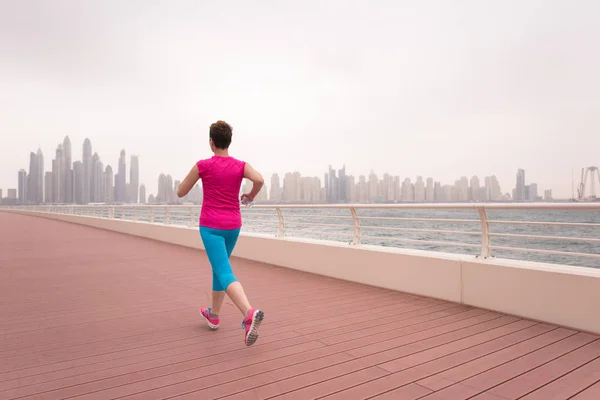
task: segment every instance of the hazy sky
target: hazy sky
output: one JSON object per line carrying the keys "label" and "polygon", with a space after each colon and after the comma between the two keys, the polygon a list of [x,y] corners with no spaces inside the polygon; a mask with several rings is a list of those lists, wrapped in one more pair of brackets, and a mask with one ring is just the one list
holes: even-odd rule
{"label": "hazy sky", "polygon": [[332,0],[272,1],[24,0],[0,0],[0,188],[17,187],[17,169],[29,167],[29,152],[41,147],[49,170],[57,144],[68,134],[73,142],[73,160],[81,159],[83,139],[88,136],[103,162],[116,168],[120,149],[140,156],[141,180],[153,194],[161,171],[181,180],[196,160],[209,156],[208,125],[221,118],[235,127],[231,154],[251,162],[269,180],[271,174],[298,170],[304,175],[322,176],[330,163],[337,169],[346,163],[348,174],[388,173],[403,177],[431,176],[445,184],[464,176],[497,174],[504,192],[513,189],[517,167],[526,169],[528,182],[537,182],[541,190],[551,187],[557,196],[568,197],[571,191],[571,169],[600,164],[600,1],[504,0],[373,1]]}

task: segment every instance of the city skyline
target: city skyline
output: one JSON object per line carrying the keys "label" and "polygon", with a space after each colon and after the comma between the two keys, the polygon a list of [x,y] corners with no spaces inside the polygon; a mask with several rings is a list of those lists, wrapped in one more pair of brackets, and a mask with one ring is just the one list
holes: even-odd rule
{"label": "city skyline", "polygon": [[[16,196],[7,196],[5,203],[12,203],[13,199],[19,204],[81,204],[117,202],[126,203],[136,203],[140,195],[139,191],[143,187],[145,198],[145,187],[139,183],[139,157],[131,154],[130,163],[130,173],[128,182],[126,171],[127,166],[125,149],[121,149],[118,165],[118,172],[114,177],[112,167],[108,163],[104,169],[104,164],[97,152],[92,152],[92,144],[90,139],[86,138],[83,142],[81,156],[81,160],[73,161],[71,138],[67,135],[57,146],[55,150],[55,156],[51,161],[51,168],[46,171],[44,154],[40,147],[36,152],[30,152],[29,171],[23,168],[18,170]],[[0,192],[0,200],[2,200],[2,192]],[[13,193],[10,188],[7,193]]]}
{"label": "city skyline", "polygon": [[[298,171],[284,173],[281,177],[276,173],[272,174],[256,199],[257,202],[292,203],[361,203],[428,202],[545,201],[553,201],[552,188],[540,188],[536,182],[527,183],[524,169],[517,169],[514,189],[504,192],[496,175],[485,176],[481,179],[476,175],[459,177],[452,183],[446,183],[433,178],[417,175],[415,179],[385,172],[381,178],[374,171],[356,176],[347,173],[345,163],[342,168],[337,170],[330,165],[321,178],[317,176],[304,176]],[[180,181],[167,174],[162,173],[158,176],[157,189],[154,193],[140,182],[139,156],[131,154],[129,165],[129,181],[127,177],[127,154],[124,148],[119,153],[116,175],[109,163],[105,166],[97,152],[93,152],[91,139],[85,138],[82,148],[82,161],[73,161],[72,144],[68,135],[56,148],[51,170],[45,171],[45,159],[41,149],[30,153],[29,174],[25,168],[17,170],[17,203],[22,204],[67,204],[156,202],[161,203],[200,202],[202,197],[201,182],[182,201],[174,194]],[[248,191],[252,188],[250,182],[244,181],[240,191]]]}

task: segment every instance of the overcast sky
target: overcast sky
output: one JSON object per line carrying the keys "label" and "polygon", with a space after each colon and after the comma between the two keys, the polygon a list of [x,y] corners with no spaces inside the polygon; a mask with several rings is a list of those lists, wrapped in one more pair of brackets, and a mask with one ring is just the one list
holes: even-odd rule
{"label": "overcast sky", "polygon": [[231,154],[251,163],[269,179],[271,174],[298,170],[304,175],[322,176],[330,163],[337,169],[345,163],[349,174],[385,173],[415,179],[418,174],[448,183],[464,176],[497,174],[504,193],[514,188],[517,167],[526,169],[528,182],[538,182],[540,189],[553,188],[556,196],[567,197],[571,194],[571,170],[600,164],[600,1],[587,0],[444,0],[379,1],[327,0],[278,1],[0,0],[0,188],[17,187],[17,169],[29,167],[29,152],[41,147],[49,170],[57,144],[68,134],[72,140],[74,161],[81,159],[82,143],[87,136],[104,163],[116,167],[120,149],[140,156],[141,181],[154,194],[161,171],[181,180],[197,159],[210,156],[208,126],[221,118],[235,127]]}

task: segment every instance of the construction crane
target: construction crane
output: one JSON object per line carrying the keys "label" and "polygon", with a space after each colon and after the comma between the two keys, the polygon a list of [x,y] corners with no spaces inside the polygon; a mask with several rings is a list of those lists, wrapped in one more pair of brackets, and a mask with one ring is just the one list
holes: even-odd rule
{"label": "construction crane", "polygon": [[[578,201],[597,201],[598,199],[596,195],[596,179],[600,186],[600,171],[598,167],[589,167],[587,168],[582,168],[580,185],[579,183],[577,190],[578,194]],[[590,195],[586,196],[586,191],[588,188],[588,176],[589,178],[589,194]]]}

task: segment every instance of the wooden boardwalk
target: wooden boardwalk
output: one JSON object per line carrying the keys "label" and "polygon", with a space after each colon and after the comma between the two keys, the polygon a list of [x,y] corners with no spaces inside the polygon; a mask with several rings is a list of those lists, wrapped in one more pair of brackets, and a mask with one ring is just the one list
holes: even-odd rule
{"label": "wooden boardwalk", "polygon": [[489,400],[512,399],[600,399],[600,341],[596,336],[501,314],[236,259],[233,265],[254,306],[264,309],[266,317],[256,346],[244,347],[240,315],[230,302],[224,306],[220,331],[209,331],[198,315],[198,306],[209,304],[210,268],[203,252],[101,230],[39,218],[0,213],[0,399],[166,399],[271,399],[468,399]]}

